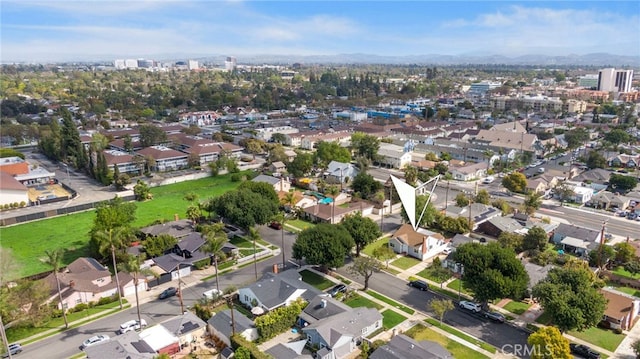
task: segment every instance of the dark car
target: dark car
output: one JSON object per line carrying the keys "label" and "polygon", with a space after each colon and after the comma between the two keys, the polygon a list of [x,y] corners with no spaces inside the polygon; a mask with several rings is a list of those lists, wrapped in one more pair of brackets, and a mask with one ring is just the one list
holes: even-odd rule
{"label": "dark car", "polygon": [[271,222],[269,226],[274,229],[279,230],[283,229],[282,228],[282,224],[278,222],[274,221],[275,222]]}
{"label": "dark car", "polygon": [[572,354],[575,354],[580,356],[586,359],[599,359],[601,354],[584,345],[571,343],[570,346],[570,350]]}
{"label": "dark car", "polygon": [[498,312],[492,311],[485,311],[483,314],[484,317],[493,321],[500,323],[504,323],[505,321],[505,316],[502,314]]}
{"label": "dark car", "polygon": [[178,292],[177,288],[173,287],[170,287],[166,289],[161,293],[160,294],[158,298],[161,299],[165,299],[176,295]]}
{"label": "dark car", "polygon": [[409,285],[422,291],[428,290],[429,286],[428,283],[425,282],[421,280],[414,280],[409,282]]}
{"label": "dark car", "polygon": [[346,285],[342,284],[339,284],[335,286],[330,290],[329,289],[328,294],[332,296],[330,297],[334,297],[340,293],[344,293],[348,290],[347,289]]}

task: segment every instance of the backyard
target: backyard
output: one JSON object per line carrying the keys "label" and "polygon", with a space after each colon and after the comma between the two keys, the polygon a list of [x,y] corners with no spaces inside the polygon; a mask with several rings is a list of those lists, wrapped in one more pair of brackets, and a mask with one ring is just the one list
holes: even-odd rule
{"label": "backyard", "polygon": [[[95,217],[94,211],[87,211],[13,226],[0,228],[0,246],[11,249],[18,268],[17,276],[22,277],[44,272],[51,269],[40,260],[45,254],[45,250],[54,250],[60,248],[67,249],[62,262],[65,266],[80,257],[89,255],[88,250],[89,233]],[[132,226],[139,227],[147,226],[158,220],[173,220],[175,213],[183,218],[190,203],[182,198],[187,193],[192,192],[197,194],[201,200],[216,196],[237,187],[241,182],[231,182],[228,175],[211,177],[159,187],[152,188],[153,200],[145,202],[135,202],[137,206],[136,219]]]}
{"label": "backyard", "polygon": [[450,352],[454,358],[477,359],[486,359],[488,357],[465,346],[438,333],[437,332],[422,325],[416,325],[404,333],[417,341],[427,340],[437,342]]}

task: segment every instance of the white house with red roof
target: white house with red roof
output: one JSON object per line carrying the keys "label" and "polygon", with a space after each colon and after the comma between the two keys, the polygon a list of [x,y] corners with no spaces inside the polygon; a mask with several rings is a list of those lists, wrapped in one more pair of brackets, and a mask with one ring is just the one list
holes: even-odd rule
{"label": "white house with red roof", "polygon": [[146,158],[148,157],[152,158],[156,161],[155,166],[152,166],[152,170],[162,172],[182,169],[188,167],[188,154],[163,146],[157,146],[150,146],[137,151],[137,154]]}

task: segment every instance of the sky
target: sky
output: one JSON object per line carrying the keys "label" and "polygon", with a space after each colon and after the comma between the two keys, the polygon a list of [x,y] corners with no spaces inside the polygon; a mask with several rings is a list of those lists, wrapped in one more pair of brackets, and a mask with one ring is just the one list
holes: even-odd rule
{"label": "sky", "polygon": [[0,61],[5,62],[42,62],[108,60],[123,58],[199,57],[220,55],[241,57],[252,55],[312,55],[365,54],[393,56],[436,54],[447,55],[502,55],[512,57],[524,55],[580,55],[603,52],[617,55],[640,56],[640,1],[483,1],[401,1],[353,0],[245,1],[241,0],[177,1],[151,0],[0,0]]}

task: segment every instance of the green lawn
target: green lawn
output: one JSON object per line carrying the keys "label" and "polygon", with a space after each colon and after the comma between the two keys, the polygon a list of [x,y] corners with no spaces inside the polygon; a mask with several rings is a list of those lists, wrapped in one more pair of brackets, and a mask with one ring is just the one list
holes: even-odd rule
{"label": "green lawn", "polygon": [[488,357],[442,335],[422,325],[416,325],[404,333],[417,341],[427,340],[437,342],[448,350],[454,358],[477,359],[488,359]]}
{"label": "green lawn", "polygon": [[412,257],[406,256],[397,259],[390,263],[392,265],[401,269],[406,270],[422,262],[417,259]]}
{"label": "green lawn", "polygon": [[612,352],[615,351],[625,337],[625,335],[621,334],[617,334],[610,330],[605,329],[596,327],[592,327],[581,332],[573,331],[568,332],[568,334],[577,338],[581,339],[597,346],[608,350]]}
{"label": "green lawn", "polygon": [[238,250],[241,257],[245,257],[253,255],[253,254],[261,251],[258,247],[255,251],[251,248],[242,248]]}
{"label": "green lawn", "polygon": [[454,279],[454,280],[450,282],[447,286],[449,288],[457,292],[459,291],[467,295],[472,296],[473,294],[471,291],[467,290],[460,279]]}
{"label": "green lawn", "polygon": [[359,295],[355,294],[349,299],[345,300],[345,304],[353,308],[361,307],[374,308],[378,310],[382,308],[383,306],[376,303],[367,298],[363,297]]}
{"label": "green lawn", "polygon": [[437,320],[433,318],[428,318],[424,321],[441,329],[462,339],[472,344],[478,345],[480,347],[492,353],[496,353],[497,349],[493,346],[480,340],[475,339],[472,337],[456,329],[445,324],[442,324]]}
{"label": "green lawn", "polygon": [[401,273],[401,271],[399,271],[393,268],[389,267],[390,268],[383,267],[382,270],[389,273],[393,275],[397,275]]}
{"label": "green lawn", "polygon": [[[66,252],[63,259],[63,265],[67,265],[79,257],[89,255],[88,246],[89,234],[95,215],[93,211],[86,211],[13,226],[0,228],[0,246],[11,249],[19,269],[17,276],[22,277],[44,272],[51,269],[39,260],[44,256],[45,250],[54,250],[60,248],[65,248]],[[186,193],[191,192],[198,194],[200,200],[214,197],[237,187],[241,182],[231,182],[228,175],[224,175],[179,183],[160,187],[155,187],[151,189],[154,199],[146,202],[136,202],[137,208],[134,226],[141,227],[149,225],[156,220],[173,220],[174,214],[178,214],[181,218],[186,218],[186,209],[190,204],[182,198]]]}
{"label": "green lawn", "polygon": [[607,282],[607,285],[613,287],[617,290],[624,293],[640,298],[640,290],[631,287],[627,287],[617,283],[611,282]]}
{"label": "green lawn", "polygon": [[513,301],[513,300],[509,302],[502,308],[510,312],[515,314],[520,315],[526,312],[528,308],[532,305],[523,302],[517,301]]}
{"label": "green lawn", "polygon": [[631,279],[640,279],[640,273],[632,274],[632,273],[625,270],[623,266],[619,266],[612,270],[612,272],[620,276]]}
{"label": "green lawn", "polygon": [[452,277],[452,272],[449,270],[440,266],[435,267],[431,266],[415,274],[423,278],[433,281],[437,283],[442,283]]}
{"label": "green lawn", "polygon": [[285,223],[285,227],[290,226],[297,228],[301,230],[307,229],[315,226],[315,224],[305,221],[299,219],[296,219],[292,220],[287,220]]}
{"label": "green lawn", "polygon": [[373,253],[377,248],[388,245],[389,237],[385,237],[385,238],[380,239],[373,242],[369,244],[363,249],[362,248],[362,253],[363,253],[369,256],[373,256]]}
{"label": "green lawn", "polygon": [[540,324],[546,325],[550,325],[552,321],[552,318],[550,314],[547,314],[547,312],[543,312],[535,321]]}
{"label": "green lawn", "polygon": [[381,313],[383,317],[383,326],[385,330],[389,330],[393,328],[407,319],[406,317],[390,309],[387,309]]}
{"label": "green lawn", "polygon": [[233,238],[228,241],[232,244],[233,244],[239,248],[253,248],[253,243],[245,238],[243,237],[238,236],[234,236]]}
{"label": "green lawn", "polygon": [[402,311],[411,315],[415,313],[415,311],[414,310],[399,303],[391,299],[376,292],[368,289],[366,293],[377,299],[386,303]]}
{"label": "green lawn", "polygon": [[335,283],[314,272],[307,270],[303,270],[299,272],[301,276],[303,281],[314,286],[315,287],[320,290],[323,291],[333,286]]}

